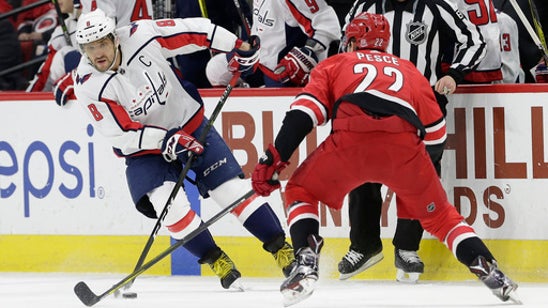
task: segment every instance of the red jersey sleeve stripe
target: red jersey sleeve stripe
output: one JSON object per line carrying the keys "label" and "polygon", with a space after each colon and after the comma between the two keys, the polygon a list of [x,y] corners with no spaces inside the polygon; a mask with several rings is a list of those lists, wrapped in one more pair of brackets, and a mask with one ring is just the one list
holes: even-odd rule
{"label": "red jersey sleeve stripe", "polygon": [[446,127],[445,123],[445,119],[435,125],[426,127],[426,134],[424,139],[424,143],[427,145],[432,145],[439,144],[445,141],[447,137]]}
{"label": "red jersey sleeve stripe", "polygon": [[305,94],[297,96],[296,100],[291,104],[291,109],[297,109],[302,111],[308,114],[312,119],[315,126],[320,126],[326,124],[329,119],[328,119],[327,115],[327,111],[324,105],[319,101],[315,98],[309,95]]}
{"label": "red jersey sleeve stripe", "polygon": [[314,36],[315,30],[312,25],[312,21],[301,13],[295,6],[291,1],[287,0],[285,2],[291,13],[297,21],[302,27],[304,27],[306,33],[309,37],[313,37]]}
{"label": "red jersey sleeve stripe", "polygon": [[160,43],[160,45],[165,48],[171,50],[183,47],[187,45],[195,45],[199,46],[210,47],[211,43],[208,39],[208,33],[193,33],[183,32],[167,37],[159,37],[155,39]]}

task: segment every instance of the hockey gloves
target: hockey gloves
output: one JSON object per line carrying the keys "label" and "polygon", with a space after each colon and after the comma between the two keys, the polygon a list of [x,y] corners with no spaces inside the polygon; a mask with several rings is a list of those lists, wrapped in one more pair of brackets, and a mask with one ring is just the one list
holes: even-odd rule
{"label": "hockey gloves", "polygon": [[231,52],[226,55],[228,63],[228,67],[229,71],[234,72],[238,71],[244,74],[250,74],[255,71],[259,64],[259,60],[260,40],[258,36],[250,36],[249,43],[251,46],[249,50],[242,50],[238,48],[234,48]]}
{"label": "hockey gloves", "polygon": [[547,65],[544,60],[541,60],[538,64],[535,69],[535,79],[537,83],[548,83],[548,70]]}
{"label": "hockey gloves", "polygon": [[74,92],[74,84],[71,72],[69,72],[59,79],[56,83],[53,88],[53,92],[55,96],[56,103],[60,106],[64,106],[68,100],[76,99]]}
{"label": "hockey gloves", "polygon": [[290,163],[286,162],[282,162],[279,154],[276,148],[271,144],[270,144],[264,155],[260,159],[253,172],[252,177],[252,187],[256,193],[262,196],[268,196],[275,190],[281,187],[278,177],[279,173]]}
{"label": "hockey gloves", "polygon": [[308,82],[309,76],[311,71],[318,63],[317,55],[308,47],[297,48],[299,47],[293,47],[283,59],[279,63],[274,71],[279,77],[281,82],[285,83],[289,82],[296,86],[305,86]]}
{"label": "hockey gloves", "polygon": [[[203,154],[204,149],[203,145],[198,142],[194,137],[188,134],[184,130],[177,128],[168,131],[165,136],[161,147],[162,154],[164,158],[167,162],[171,162],[177,160],[178,156],[182,154],[187,155],[191,152],[197,155]],[[185,158],[183,161],[187,160]]]}

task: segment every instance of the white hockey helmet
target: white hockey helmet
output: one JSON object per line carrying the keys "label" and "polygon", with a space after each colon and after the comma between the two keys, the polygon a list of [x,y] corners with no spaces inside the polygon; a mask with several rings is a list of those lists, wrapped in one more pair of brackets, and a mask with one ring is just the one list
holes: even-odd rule
{"label": "white hockey helmet", "polygon": [[115,32],[116,25],[114,19],[106,15],[105,12],[98,8],[97,9],[86,14],[82,14],[79,18],[77,24],[76,36],[76,40],[79,45],[90,43],[96,41],[105,37],[112,33],[114,40],[115,38]]}

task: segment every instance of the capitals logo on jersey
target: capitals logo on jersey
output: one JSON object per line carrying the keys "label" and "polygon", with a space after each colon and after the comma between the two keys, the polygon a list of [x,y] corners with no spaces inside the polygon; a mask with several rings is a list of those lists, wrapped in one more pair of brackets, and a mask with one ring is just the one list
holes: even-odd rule
{"label": "capitals logo on jersey", "polygon": [[264,0],[260,1],[254,0],[254,5],[253,14],[257,16],[257,21],[261,24],[265,26],[272,27],[274,24],[274,20],[273,18],[269,18],[270,11],[268,10],[264,11],[264,15],[261,15],[261,9],[265,2]]}
{"label": "capitals logo on jersey", "polygon": [[406,38],[408,42],[415,45],[419,45],[425,42],[427,37],[427,25],[423,23],[418,21],[414,21],[407,24],[407,27]]}
{"label": "capitals logo on jersey", "polygon": [[76,75],[76,79],[75,79],[77,84],[82,84],[88,80],[91,76],[92,74],[90,73],[85,75],[81,77],[79,76],[81,75]]}

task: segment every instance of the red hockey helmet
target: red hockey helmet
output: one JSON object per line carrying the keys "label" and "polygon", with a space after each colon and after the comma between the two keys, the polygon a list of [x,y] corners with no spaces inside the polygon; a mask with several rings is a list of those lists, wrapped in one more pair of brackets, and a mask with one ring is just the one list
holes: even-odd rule
{"label": "red hockey helmet", "polygon": [[345,30],[346,41],[347,45],[353,39],[355,39],[357,49],[373,49],[382,51],[386,51],[390,37],[390,27],[386,18],[382,15],[363,12],[354,17],[350,23],[347,26]]}

